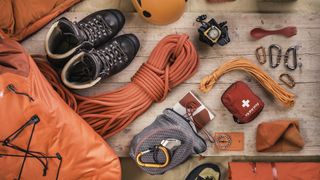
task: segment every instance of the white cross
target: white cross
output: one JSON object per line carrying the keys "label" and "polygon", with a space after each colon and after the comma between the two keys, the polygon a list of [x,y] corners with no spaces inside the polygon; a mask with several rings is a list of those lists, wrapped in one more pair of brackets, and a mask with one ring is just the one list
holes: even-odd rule
{"label": "white cross", "polygon": [[248,100],[242,100],[242,107],[250,107],[249,103],[251,102]]}

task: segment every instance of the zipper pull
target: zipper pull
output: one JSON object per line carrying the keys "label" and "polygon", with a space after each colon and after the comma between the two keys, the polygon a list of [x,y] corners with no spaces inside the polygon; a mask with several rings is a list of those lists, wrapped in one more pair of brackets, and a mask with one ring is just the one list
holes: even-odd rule
{"label": "zipper pull", "polygon": [[17,91],[14,85],[13,84],[9,84],[7,87],[8,90],[16,94],[21,95],[28,97],[30,102],[33,102],[34,100],[29,94],[22,92]]}

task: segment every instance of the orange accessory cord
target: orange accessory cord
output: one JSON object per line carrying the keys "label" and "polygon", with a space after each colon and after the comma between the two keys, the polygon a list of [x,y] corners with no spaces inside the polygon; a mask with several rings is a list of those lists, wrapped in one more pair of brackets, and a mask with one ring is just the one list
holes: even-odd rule
{"label": "orange accessory cord", "polygon": [[203,92],[207,92],[210,91],[219,78],[224,74],[234,70],[242,70],[248,73],[254,77],[262,86],[272,94],[281,102],[285,105],[288,106],[293,106],[294,104],[294,94],[291,93],[287,91],[283,88],[276,82],[267,74],[255,65],[248,60],[243,58],[227,62],[222,65],[215,70],[209,75],[205,77],[201,80],[199,89]]}
{"label": "orange accessory cord", "polygon": [[[126,127],[130,123],[149,108],[153,102],[160,102],[164,100],[170,90],[192,76],[196,71],[199,60],[198,55],[194,46],[189,40],[187,35],[170,35],[161,40],[152,52],[147,62],[143,64],[137,72],[131,79],[132,82],[118,89],[95,96],[87,97],[72,93],[62,85],[58,75],[45,61],[37,61],[40,69],[52,85],[64,100],[84,119],[105,139],[117,133]],[[44,58],[39,56],[34,56],[35,59]]]}

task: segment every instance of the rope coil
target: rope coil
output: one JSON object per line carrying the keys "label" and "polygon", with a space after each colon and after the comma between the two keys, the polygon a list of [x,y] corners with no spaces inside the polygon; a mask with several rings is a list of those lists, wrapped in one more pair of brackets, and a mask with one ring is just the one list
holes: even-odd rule
{"label": "rope coil", "polygon": [[249,61],[243,58],[231,61],[225,63],[215,70],[209,75],[203,78],[200,83],[199,89],[203,92],[209,92],[213,87],[219,78],[226,73],[236,70],[241,70],[246,72],[253,76],[262,86],[272,94],[282,103],[287,106],[293,106],[294,104],[294,94],[291,93],[287,91],[276,82],[267,74]]}
{"label": "rope coil", "polygon": [[40,69],[51,84],[65,101],[103,137],[107,138],[117,133],[126,127],[130,123],[149,108],[153,102],[160,102],[164,100],[170,90],[192,76],[195,73],[198,66],[199,60],[195,47],[189,40],[187,35],[170,35],[161,40],[153,50],[147,62],[142,65],[137,72],[131,79],[132,82],[113,91],[94,96],[88,97],[83,96],[72,93],[62,85],[57,73],[45,62],[41,61],[37,61]]}

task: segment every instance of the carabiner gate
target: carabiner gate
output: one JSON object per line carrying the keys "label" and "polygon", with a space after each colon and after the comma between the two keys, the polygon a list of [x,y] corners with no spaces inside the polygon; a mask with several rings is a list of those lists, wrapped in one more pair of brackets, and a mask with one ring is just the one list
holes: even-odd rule
{"label": "carabiner gate", "polygon": [[266,62],[266,52],[264,47],[261,46],[257,48],[255,52],[256,57],[259,63],[261,64],[265,64]]}
{"label": "carabiner gate", "polygon": [[[285,66],[290,70],[295,70],[297,67],[298,63],[297,60],[298,62],[297,57],[297,47],[295,46],[288,48],[285,54],[284,59]],[[292,50],[293,60],[292,59],[293,63],[293,66],[290,66],[288,62],[289,60],[289,55]]]}
{"label": "carabiner gate", "polygon": [[[271,44],[273,45],[270,45],[268,50],[269,52],[269,59],[270,65],[272,68],[276,68],[278,65],[279,67],[279,65],[281,61],[282,50],[280,46],[275,44]],[[272,50],[275,49],[278,51],[277,57],[277,61],[274,65],[273,60],[273,55]]]}

